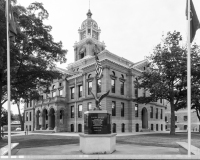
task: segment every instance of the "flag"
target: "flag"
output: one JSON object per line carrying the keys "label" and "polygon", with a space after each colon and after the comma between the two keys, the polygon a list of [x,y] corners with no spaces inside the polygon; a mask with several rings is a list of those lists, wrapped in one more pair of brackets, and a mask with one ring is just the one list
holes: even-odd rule
{"label": "flag", "polygon": [[[15,36],[17,35],[17,29],[15,19],[13,13],[13,8],[11,4],[11,0],[8,0],[8,15],[7,19],[8,17],[9,27],[9,37],[12,42],[16,41],[15,40]],[[6,12],[6,9],[5,10]]]}
{"label": "flag", "polygon": [[102,66],[96,53],[95,55],[96,65],[96,69],[97,79],[100,79],[102,75]]}
{"label": "flag", "polygon": [[[198,29],[200,28],[200,24],[195,10],[192,0],[191,0],[190,5],[190,42],[191,44],[194,38],[197,30]],[[186,16],[188,20],[188,0],[187,0],[186,9]]]}

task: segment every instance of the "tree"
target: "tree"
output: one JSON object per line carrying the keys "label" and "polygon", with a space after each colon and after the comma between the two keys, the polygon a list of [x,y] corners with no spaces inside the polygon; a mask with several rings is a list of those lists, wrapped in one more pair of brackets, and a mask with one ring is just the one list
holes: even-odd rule
{"label": "tree", "polygon": [[150,63],[149,68],[146,72],[143,72],[141,76],[139,76],[135,82],[137,88],[143,88],[151,93],[149,97],[139,97],[134,100],[139,103],[145,103],[154,102],[160,99],[164,99],[170,102],[171,110],[171,129],[170,134],[175,134],[175,111],[179,103],[183,100],[186,93],[187,77],[186,66],[187,62],[186,55],[186,48],[179,45],[182,38],[179,32],[174,31],[174,33],[168,32],[166,37],[163,42],[157,45],[153,51],[153,54],[148,58]]}
{"label": "tree", "polygon": [[[2,116],[1,122],[2,120],[1,127],[3,127],[3,126],[8,124],[8,113],[6,109],[2,108],[1,115],[2,113],[1,118]],[[14,120],[13,114],[11,112],[11,120]]]}
{"label": "tree", "polygon": [[[61,74],[55,69],[55,62],[63,63],[67,61],[65,57],[67,50],[62,49],[62,42],[54,42],[52,35],[50,34],[52,27],[43,23],[44,20],[48,18],[49,15],[41,3],[34,2],[27,8],[20,6],[15,3],[13,8],[18,26],[18,33],[15,42],[11,44],[10,48],[11,72],[11,99],[17,104],[22,97],[25,101],[29,101],[35,98],[39,98],[38,88],[43,87],[50,85],[53,79],[60,78]],[[7,49],[6,46],[6,26],[5,11],[1,7],[0,12],[0,28],[1,32],[0,37],[0,60],[2,60],[0,63],[0,99],[1,101],[0,106],[0,110],[3,104],[7,101],[7,75],[6,71],[7,67],[6,60],[7,59],[6,54]],[[4,3],[4,0],[0,0],[1,3]],[[0,125],[1,123],[1,116],[0,118]]]}
{"label": "tree", "polygon": [[[191,109],[195,111],[200,122],[200,46],[197,45],[197,44],[193,44],[191,48]],[[176,109],[176,111],[180,109],[188,107],[187,106],[187,95],[185,95],[185,97],[182,101],[178,103],[178,105]]]}

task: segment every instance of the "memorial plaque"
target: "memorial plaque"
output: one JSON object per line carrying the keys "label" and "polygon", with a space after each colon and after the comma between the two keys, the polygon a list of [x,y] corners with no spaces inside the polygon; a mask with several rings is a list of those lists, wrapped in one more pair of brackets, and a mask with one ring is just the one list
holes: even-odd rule
{"label": "memorial plaque", "polygon": [[111,123],[110,114],[105,111],[88,111],[84,113],[84,133],[87,134],[110,134],[111,132]]}

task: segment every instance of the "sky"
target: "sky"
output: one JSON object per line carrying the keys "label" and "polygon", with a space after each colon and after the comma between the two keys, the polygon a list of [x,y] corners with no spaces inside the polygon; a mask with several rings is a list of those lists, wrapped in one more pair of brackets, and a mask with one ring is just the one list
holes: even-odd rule
{"label": "sky", "polygon": [[[166,36],[167,32],[179,31],[183,37],[183,43],[186,43],[187,37],[187,23],[185,14],[186,0],[90,0],[90,6],[89,4],[89,0],[17,0],[17,3],[25,7],[35,1],[43,3],[45,9],[49,12],[49,16],[48,20],[45,20],[45,24],[52,25],[52,33],[55,42],[62,41],[63,45],[63,49],[69,50],[66,56],[67,60],[66,64],[57,64],[57,67],[66,68],[69,63],[74,63],[74,51],[73,47],[74,43],[79,41],[79,37],[78,30],[82,23],[87,18],[86,14],[89,8],[93,14],[92,17],[97,23],[101,30],[100,41],[104,41],[108,51],[133,62],[137,62],[142,60],[151,54],[155,46],[160,43],[162,39],[162,35]],[[200,20],[200,0],[193,0],[193,1],[197,14]],[[194,41],[195,42],[200,45],[200,28],[196,34]],[[17,113],[17,107],[12,107],[13,113]]]}

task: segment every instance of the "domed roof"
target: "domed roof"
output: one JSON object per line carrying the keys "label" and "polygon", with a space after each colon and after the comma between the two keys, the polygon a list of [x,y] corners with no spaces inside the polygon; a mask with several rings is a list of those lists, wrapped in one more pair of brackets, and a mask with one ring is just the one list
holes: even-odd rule
{"label": "domed roof", "polygon": [[98,29],[98,26],[96,21],[91,18],[92,14],[89,8],[87,15],[86,13],[87,17],[87,19],[83,21],[81,25],[81,29],[87,28],[85,27],[87,26],[92,26],[94,28]]}

